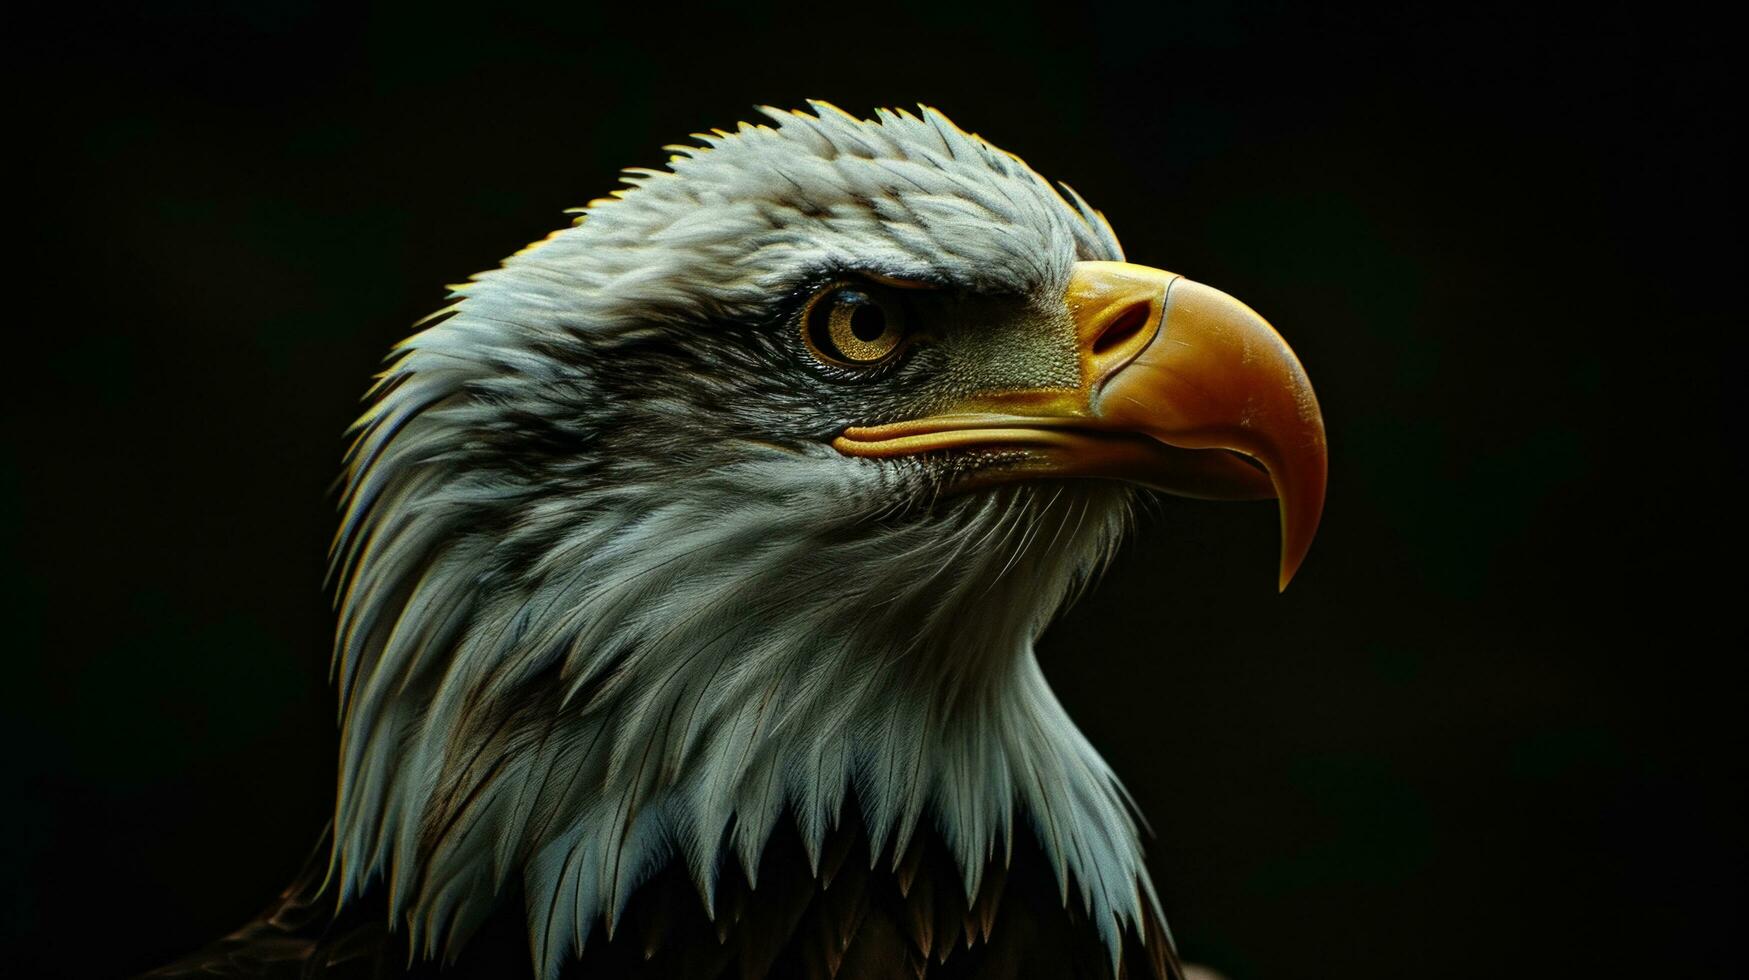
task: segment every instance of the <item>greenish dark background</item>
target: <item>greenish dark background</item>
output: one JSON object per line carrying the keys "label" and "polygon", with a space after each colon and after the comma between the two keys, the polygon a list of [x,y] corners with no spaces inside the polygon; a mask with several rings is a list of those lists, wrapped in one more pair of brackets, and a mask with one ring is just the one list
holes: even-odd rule
{"label": "greenish dark background", "polygon": [[560,211],[610,190],[620,166],[660,164],[663,144],[749,117],[750,105],[828,98],[853,111],[925,101],[1076,188],[1109,214],[1133,259],[1187,274],[1241,296],[1282,328],[1318,385],[1332,445],[1329,503],[1317,545],[1289,592],[1273,594],[1275,522],[1268,506],[1163,502],[1098,590],[1049,632],[1042,655],[1064,699],[1152,817],[1151,863],[1185,954],[1235,978],[1725,975],[1741,962],[1743,856],[1739,683],[1740,403],[1723,389],[1740,362],[1741,221],[1717,135],[1732,123],[1722,31],[1669,5],[1596,4],[1580,17],[1508,5],[1165,4],[1130,12],[1061,4],[829,3],[690,11],[664,4],[568,5],[557,11],[184,2],[9,17],[9,265],[0,528],[5,557],[3,962],[8,976],[101,977],[136,971],[233,928],[287,880],[324,821],[334,781],[329,602],[321,587],[342,433],[380,356],[457,281],[568,221]]}

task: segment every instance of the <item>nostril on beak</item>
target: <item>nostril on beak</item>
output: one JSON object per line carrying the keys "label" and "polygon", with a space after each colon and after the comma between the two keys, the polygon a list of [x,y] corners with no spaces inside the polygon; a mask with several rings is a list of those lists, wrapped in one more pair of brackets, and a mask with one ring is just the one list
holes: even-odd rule
{"label": "nostril on beak", "polygon": [[1115,262],[1084,261],[1076,264],[1065,292],[1065,302],[1082,363],[1083,382],[1089,396],[1095,395],[1101,386],[1150,348],[1162,326],[1171,286],[1179,277],[1174,274]]}
{"label": "nostril on beak", "polygon": [[1128,346],[1128,342],[1137,337],[1148,324],[1152,313],[1152,304],[1148,302],[1136,302],[1129,305],[1120,313],[1109,321],[1090,346],[1090,354],[1098,358],[1122,349]]}

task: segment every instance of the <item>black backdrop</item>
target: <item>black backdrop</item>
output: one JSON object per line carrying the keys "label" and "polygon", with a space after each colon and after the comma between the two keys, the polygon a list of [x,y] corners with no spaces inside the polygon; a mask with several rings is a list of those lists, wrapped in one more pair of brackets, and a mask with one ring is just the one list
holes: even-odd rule
{"label": "black backdrop", "polygon": [[1021,2],[981,13],[949,3],[829,3],[697,13],[658,3],[531,13],[311,3],[192,3],[11,21],[7,61],[15,257],[8,271],[0,530],[6,553],[5,752],[4,929],[12,975],[117,976],[228,930],[277,890],[312,842],[332,797],[335,735],[325,673],[331,614],[320,587],[342,431],[382,353],[455,282],[568,220],[559,212],[610,189],[619,166],[659,164],[662,144],[748,117],[750,105],[827,98],[854,111],[926,101],[1078,189],[1109,214],[1133,259],[1189,274],[1241,296],[1280,326],[1310,369],[1331,431],[1330,503],[1316,548],[1284,597],[1272,590],[1275,523],[1268,506],[1164,502],[1097,591],[1049,632],[1041,652],[1063,698],[1153,818],[1152,865],[1187,955],[1244,978],[1694,975],[1723,971],[1742,929],[1743,796],[1732,715],[1740,487],[1723,386],[1739,350],[1722,314],[1734,300],[1740,230],[1717,145],[1727,73],[1715,30],[1672,9],[1603,4],[1579,19],[1526,9],[1174,4],[1136,13]]}

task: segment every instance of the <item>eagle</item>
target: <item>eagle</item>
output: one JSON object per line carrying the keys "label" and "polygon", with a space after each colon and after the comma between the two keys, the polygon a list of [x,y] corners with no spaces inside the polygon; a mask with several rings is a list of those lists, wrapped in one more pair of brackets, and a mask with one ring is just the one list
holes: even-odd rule
{"label": "eagle", "polygon": [[1050,690],[1034,641],[1109,561],[1146,493],[1279,501],[1281,588],[1302,563],[1321,513],[1327,470],[1322,416],[1302,365],[1272,326],[1234,297],[1185,277],[1127,261],[1110,223],[1077,194],[927,107],[863,119],[818,101],[674,147],[664,169],[628,169],[622,187],[576,211],[575,222],[464,283],[387,358],[345,457],[339,527],[332,546],[340,736],[334,818],[304,871],[256,920],[151,977],[866,978],[1175,977],[1181,970],[1144,857],[1135,802]]}

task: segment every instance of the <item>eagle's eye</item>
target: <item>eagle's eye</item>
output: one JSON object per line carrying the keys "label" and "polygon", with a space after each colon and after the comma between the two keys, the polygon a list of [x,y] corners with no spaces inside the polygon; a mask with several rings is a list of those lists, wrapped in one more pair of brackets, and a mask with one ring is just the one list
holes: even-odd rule
{"label": "eagle's eye", "polygon": [[871,367],[887,360],[900,349],[907,334],[906,311],[896,297],[885,295],[883,290],[859,284],[838,283],[819,292],[809,303],[803,313],[803,337],[811,353],[827,364],[854,367]]}

